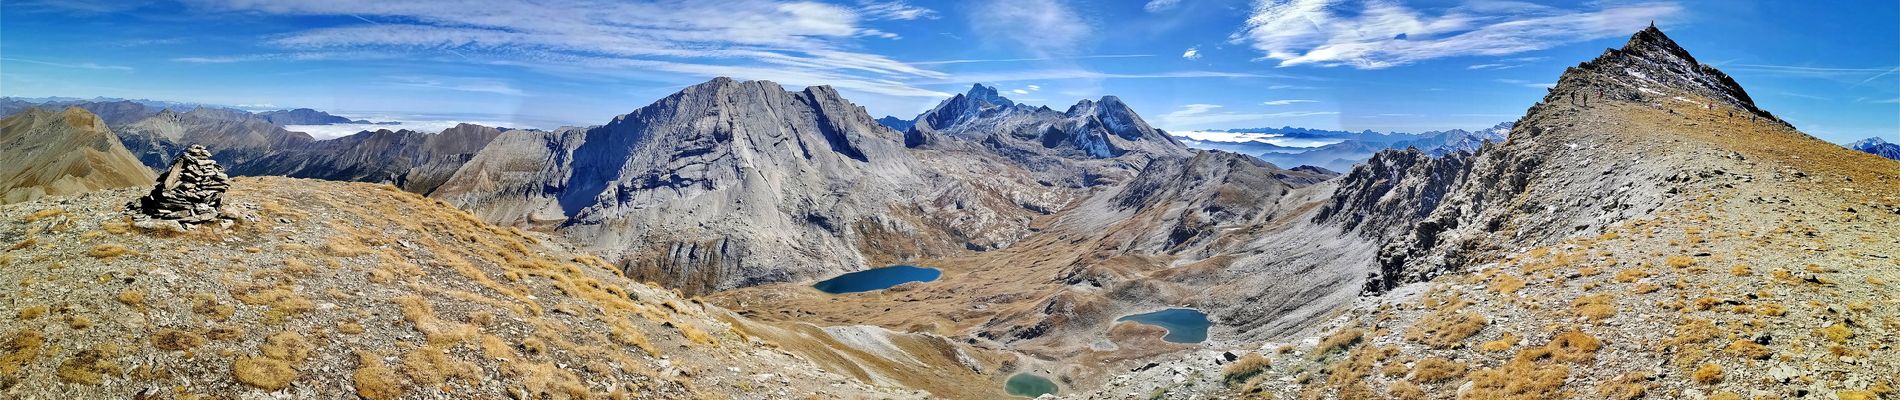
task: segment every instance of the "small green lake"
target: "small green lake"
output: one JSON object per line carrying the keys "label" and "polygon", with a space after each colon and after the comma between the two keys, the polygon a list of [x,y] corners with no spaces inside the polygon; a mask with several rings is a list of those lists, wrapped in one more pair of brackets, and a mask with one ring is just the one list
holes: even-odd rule
{"label": "small green lake", "polygon": [[1052,381],[1041,376],[1028,373],[1017,373],[1006,381],[1006,390],[1008,394],[1033,398],[1046,394],[1058,394],[1058,386]]}

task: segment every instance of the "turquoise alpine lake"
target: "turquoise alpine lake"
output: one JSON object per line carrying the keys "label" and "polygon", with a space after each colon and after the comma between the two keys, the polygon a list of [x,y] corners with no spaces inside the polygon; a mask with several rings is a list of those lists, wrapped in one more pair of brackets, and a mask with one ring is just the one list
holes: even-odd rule
{"label": "turquoise alpine lake", "polygon": [[1058,394],[1058,386],[1048,379],[1037,375],[1026,373],[1018,373],[1006,381],[1006,392],[1011,395],[1035,398],[1045,394]]}
{"label": "turquoise alpine lake", "polygon": [[911,282],[927,282],[937,280],[941,275],[941,271],[936,269],[906,265],[896,265],[886,267],[848,273],[814,284],[814,288],[832,294],[853,293],[880,290]]}
{"label": "turquoise alpine lake", "polygon": [[1204,313],[1198,310],[1187,308],[1172,308],[1164,310],[1121,317],[1116,321],[1130,321],[1163,327],[1168,331],[1163,340],[1176,343],[1198,343],[1206,340],[1208,328],[1212,325]]}

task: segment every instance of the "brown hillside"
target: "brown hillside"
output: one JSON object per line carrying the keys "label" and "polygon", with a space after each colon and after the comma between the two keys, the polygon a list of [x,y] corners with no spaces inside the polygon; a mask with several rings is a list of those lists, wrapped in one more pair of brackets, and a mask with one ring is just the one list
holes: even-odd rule
{"label": "brown hillside", "polygon": [[154,173],[143,165],[122,146],[103,120],[86,110],[74,107],[56,113],[34,108],[0,120],[0,158],[7,161],[0,164],[0,205],[33,200],[41,197],[67,195],[100,189],[148,185],[154,178]]}

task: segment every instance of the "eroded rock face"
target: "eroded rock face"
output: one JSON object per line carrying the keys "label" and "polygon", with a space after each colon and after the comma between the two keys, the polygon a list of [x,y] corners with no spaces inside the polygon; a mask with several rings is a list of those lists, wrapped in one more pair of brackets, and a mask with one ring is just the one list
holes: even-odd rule
{"label": "eroded rock face", "polygon": [[961,155],[925,162],[904,147],[902,135],[882,125],[827,86],[788,91],[773,82],[720,79],[696,85],[598,127],[567,129],[552,133],[512,131],[500,134],[432,195],[496,223],[552,229],[613,260],[637,279],[657,281],[693,293],[771,282],[814,278],[874,266],[873,257],[901,258],[977,248],[1000,247],[1027,233],[1028,222],[1042,209],[1058,208],[1064,200],[1029,180],[1015,178],[1006,163]]}
{"label": "eroded rock face", "polygon": [[147,195],[139,199],[136,206],[144,215],[159,219],[176,221],[189,225],[216,221],[221,217],[223,196],[229,185],[224,169],[216,161],[211,159],[211,152],[201,145],[193,145],[174,160],[170,168],[160,174],[157,184]]}

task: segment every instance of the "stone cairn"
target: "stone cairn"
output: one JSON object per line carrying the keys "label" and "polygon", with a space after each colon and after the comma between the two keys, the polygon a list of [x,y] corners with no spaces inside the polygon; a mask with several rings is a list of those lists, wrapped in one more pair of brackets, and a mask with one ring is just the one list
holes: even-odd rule
{"label": "stone cairn", "polygon": [[223,167],[210,157],[210,152],[202,145],[192,145],[181,155],[158,178],[158,182],[149,194],[139,199],[136,206],[141,213],[154,218],[175,221],[185,225],[213,222],[220,218],[222,211],[222,196],[229,187],[228,178]]}

